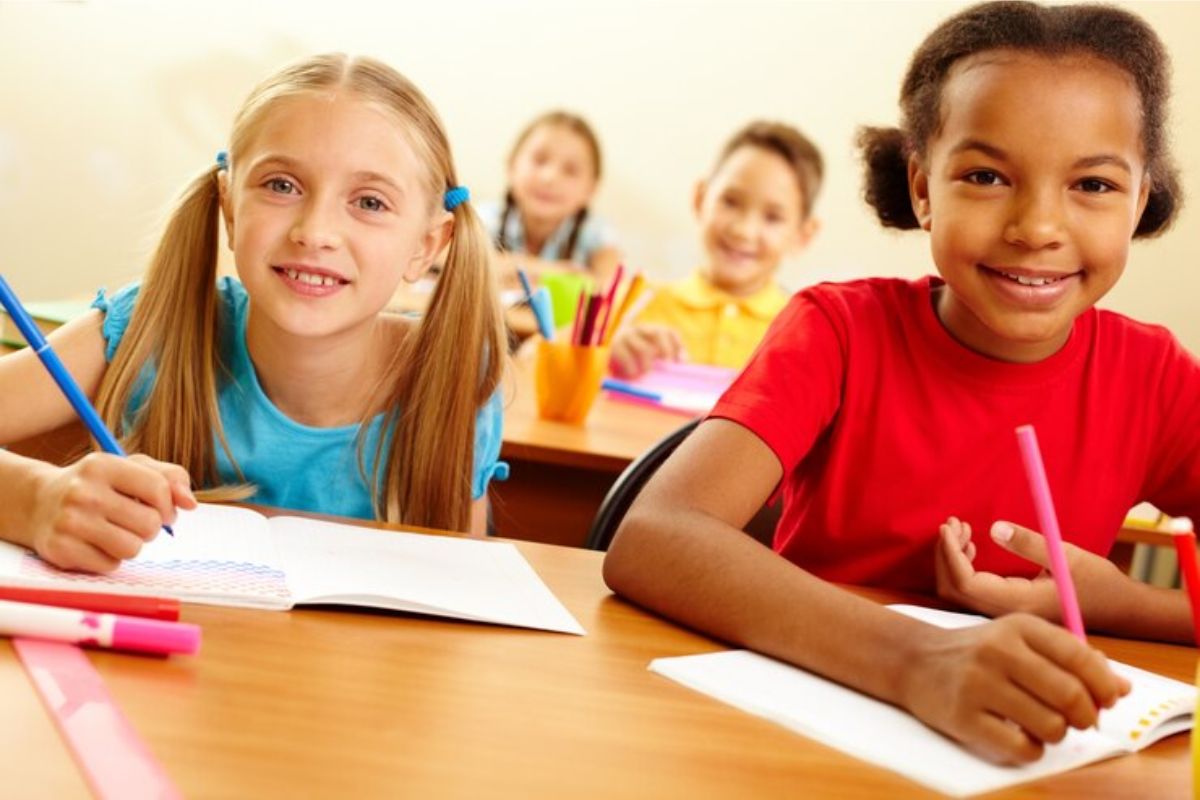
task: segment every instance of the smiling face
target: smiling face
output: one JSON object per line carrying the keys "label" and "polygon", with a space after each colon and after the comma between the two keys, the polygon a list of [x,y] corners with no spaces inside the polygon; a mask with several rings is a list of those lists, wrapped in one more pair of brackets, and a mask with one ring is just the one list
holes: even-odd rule
{"label": "smiling face", "polygon": [[809,240],[815,230],[815,220],[803,218],[803,199],[799,181],[793,169],[783,157],[767,149],[746,145],[736,149],[722,162],[710,180],[698,186],[695,204],[708,264],[702,270],[715,286],[735,296],[751,295],[768,285],[785,256],[799,251]]}
{"label": "smiling face", "polygon": [[422,169],[397,120],[378,106],[345,92],[301,94],[276,101],[242,151],[234,153],[233,173],[222,185],[222,207],[238,273],[253,302],[251,324],[272,325],[279,331],[310,338],[350,330],[374,319],[391,297],[402,277],[413,281],[427,269],[450,231],[450,216],[439,209],[433,215]]}
{"label": "smiling face", "polygon": [[976,351],[1003,360],[1031,363],[1055,353],[1067,340],[1075,318],[1105,295],[1123,272],[1130,241],[1146,201],[1149,186],[1141,146],[1141,110],[1137,91],[1123,70],[1092,57],[1071,55],[1053,58],[1017,51],[990,51],[964,60],[951,74],[942,92],[943,123],[930,143],[924,163],[914,155],[909,166],[910,189],[917,218],[931,234],[932,257],[946,284],[936,301],[939,318],[953,336]]}
{"label": "smiling face", "polygon": [[516,203],[527,224],[556,225],[573,216],[589,204],[597,184],[597,167],[591,146],[584,136],[565,125],[546,123],[536,126],[518,147],[509,164],[509,184]]}

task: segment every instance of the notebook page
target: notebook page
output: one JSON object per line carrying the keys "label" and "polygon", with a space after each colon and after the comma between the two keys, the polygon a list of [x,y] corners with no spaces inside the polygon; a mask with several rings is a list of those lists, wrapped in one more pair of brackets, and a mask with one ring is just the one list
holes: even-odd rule
{"label": "notebook page", "polygon": [[554,596],[513,544],[372,529],[293,517],[273,517],[271,527],[296,603],[336,603],[377,607],[498,624],[580,634],[585,631]]}
{"label": "notebook page", "polygon": [[894,771],[935,790],[954,796],[965,796],[990,791],[1064,771],[1119,753],[1113,742],[1093,731],[1073,731],[1060,745],[1049,747],[1040,761],[1019,767],[999,767],[974,756],[951,740],[925,726],[913,716],[897,708],[807,672],[749,651],[727,651],[710,654],[658,659],[650,663],[650,670],[750,713],[767,718],[790,729],[866,761]]}
{"label": "notebook page", "polygon": [[24,549],[9,545],[0,552],[0,579],[17,583],[54,586],[69,589],[165,596],[206,604],[285,609],[291,605],[286,582],[264,518],[250,509],[202,504],[194,511],[179,511],[173,537],[163,532],[144,546],[136,558],[123,562],[115,572],[102,575],[62,571],[52,567]]}
{"label": "notebook page", "polygon": [[1197,691],[1193,685],[1110,660],[1109,664],[1113,671],[1127,678],[1132,685],[1131,692],[1111,709],[1105,710],[1100,714],[1100,729],[1102,733],[1132,751],[1141,749],[1169,735],[1191,729],[1197,701]]}

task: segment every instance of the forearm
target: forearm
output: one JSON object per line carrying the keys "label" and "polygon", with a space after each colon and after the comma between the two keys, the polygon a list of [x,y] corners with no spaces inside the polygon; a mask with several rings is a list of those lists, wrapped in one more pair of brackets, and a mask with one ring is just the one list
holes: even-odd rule
{"label": "forearm", "polygon": [[660,510],[635,512],[625,522],[604,564],[604,578],[611,588],[628,599],[703,632],[795,664],[885,700],[900,704],[900,678],[914,661],[914,650],[926,626],[843,590],[807,573],[725,523],[698,511]]}
{"label": "forearm", "polygon": [[36,501],[36,486],[38,477],[46,471],[54,469],[51,464],[20,456],[0,449],[0,537],[27,547],[31,546],[30,533],[30,521],[33,517]]}
{"label": "forearm", "polygon": [[1089,629],[1124,637],[1184,643],[1193,643],[1194,637],[1190,606],[1185,591],[1152,586],[1118,572],[1119,584],[1084,600],[1081,609],[1085,624]]}

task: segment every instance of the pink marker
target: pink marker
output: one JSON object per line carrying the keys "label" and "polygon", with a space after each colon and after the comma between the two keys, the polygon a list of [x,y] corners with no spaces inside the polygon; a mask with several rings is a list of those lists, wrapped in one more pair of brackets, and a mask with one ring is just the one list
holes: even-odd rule
{"label": "pink marker", "polygon": [[200,640],[200,628],[193,624],[171,622],[107,613],[100,613],[18,602],[0,601],[0,634],[51,640],[114,649],[166,655],[173,653],[191,654],[198,651]]}
{"label": "pink marker", "polygon": [[1017,427],[1016,432],[1028,481],[1042,532],[1045,538],[1049,555],[1052,575],[1056,585],[1064,622],[1069,631],[1086,644],[1086,638],[1074,586],[1070,576],[1060,531],[1035,431],[1031,424]]}

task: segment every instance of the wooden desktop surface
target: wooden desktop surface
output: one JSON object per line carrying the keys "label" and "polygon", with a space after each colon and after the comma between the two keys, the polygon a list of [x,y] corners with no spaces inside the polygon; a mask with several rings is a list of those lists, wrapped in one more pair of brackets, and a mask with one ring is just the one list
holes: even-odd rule
{"label": "wooden desktop surface", "polygon": [[[611,595],[601,581],[599,553],[523,542],[516,544],[553,591],[589,632],[583,637],[383,613],[321,609],[280,612],[185,605],[182,619],[203,626],[203,645],[198,656],[158,659],[91,650],[89,656],[117,702],[185,797],[636,797],[640,798],[775,797],[907,798],[935,796],[915,784],[675,684],[645,669],[652,658],[721,650],[720,645],[651,616]],[[6,641],[0,644],[0,696],[6,719],[0,730],[0,763],[8,796],[86,798],[86,786]],[[1117,758],[988,797],[1117,798],[1187,796],[1190,784],[1189,738],[1179,734],[1133,756]],[[1196,650],[1176,646],[1098,638],[1093,640],[1112,657],[1188,682],[1194,674]],[[907,599],[870,592],[878,600]]]}

